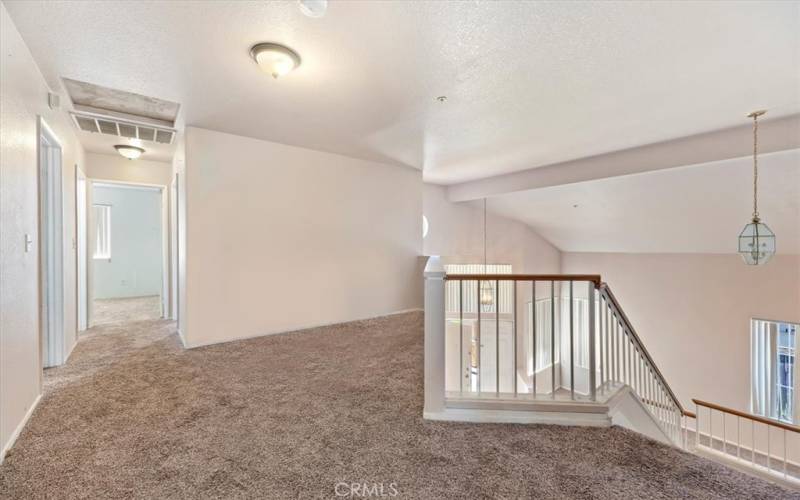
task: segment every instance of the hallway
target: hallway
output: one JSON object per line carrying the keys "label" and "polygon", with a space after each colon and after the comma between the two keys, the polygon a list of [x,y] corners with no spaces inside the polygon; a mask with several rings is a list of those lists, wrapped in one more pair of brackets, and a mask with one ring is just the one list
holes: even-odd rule
{"label": "hallway", "polygon": [[422,313],[406,314],[189,350],[182,349],[173,322],[160,320],[94,327],[83,336],[67,365],[45,371],[45,393],[41,403],[0,470],[0,498],[40,498],[57,492],[61,498],[232,498],[331,498],[337,483],[395,483],[400,498],[698,498],[792,498],[788,491],[694,456],[652,442],[620,428],[586,428],[530,425],[460,424],[422,421]]}

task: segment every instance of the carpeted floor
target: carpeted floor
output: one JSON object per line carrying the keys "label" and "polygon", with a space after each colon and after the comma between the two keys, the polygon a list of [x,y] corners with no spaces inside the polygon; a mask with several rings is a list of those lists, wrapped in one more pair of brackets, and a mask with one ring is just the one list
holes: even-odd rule
{"label": "carpeted floor", "polygon": [[159,319],[161,316],[161,300],[159,295],[135,297],[127,298],[99,299],[93,300],[92,319],[92,324],[96,326],[114,323]]}
{"label": "carpeted floor", "polygon": [[599,498],[675,498],[762,499],[799,498],[789,491],[700,458],[655,443],[620,428],[584,428],[551,426],[437,423],[422,420],[422,314],[408,314],[190,350],[182,350],[172,322],[152,321],[96,327],[82,338],[67,366],[47,371],[45,397],[0,470],[0,498],[330,498],[353,493],[352,483],[367,483],[369,494],[397,494],[396,498]]}

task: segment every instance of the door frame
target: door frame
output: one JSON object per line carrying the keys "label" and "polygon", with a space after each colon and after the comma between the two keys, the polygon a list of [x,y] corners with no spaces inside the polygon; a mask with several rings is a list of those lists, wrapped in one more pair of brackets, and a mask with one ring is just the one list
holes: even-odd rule
{"label": "door frame", "polygon": [[64,251],[63,228],[65,219],[63,197],[63,149],[56,135],[40,115],[37,121],[37,167],[38,181],[39,271],[39,314],[40,348],[42,367],[58,366],[65,361],[64,315]]}
{"label": "door frame", "polygon": [[[93,210],[89,208],[93,206],[93,190],[96,185],[101,185],[158,190],[160,194],[161,228],[162,247],[161,256],[161,276],[162,284],[160,294],[161,318],[169,318],[170,290],[169,245],[170,234],[169,229],[169,189],[165,185],[112,180],[87,178],[87,197],[90,202],[87,206],[88,240],[88,248],[92,249],[95,245],[95,238]],[[87,269],[88,313],[88,325],[92,326],[94,294],[93,278],[94,274],[94,260],[91,256],[91,251],[87,251],[88,264]]]}
{"label": "door frame", "polygon": [[89,308],[88,275],[88,198],[88,181],[84,172],[76,164],[75,189],[76,211],[76,283],[77,331],[85,331],[88,327]]}

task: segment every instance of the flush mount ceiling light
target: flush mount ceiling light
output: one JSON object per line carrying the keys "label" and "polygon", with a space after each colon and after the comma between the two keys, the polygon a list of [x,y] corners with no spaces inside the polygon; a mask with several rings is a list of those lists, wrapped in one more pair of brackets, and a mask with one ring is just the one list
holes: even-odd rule
{"label": "flush mount ceiling light", "polygon": [[255,44],[250,51],[252,57],[263,71],[271,75],[276,79],[280,76],[287,74],[296,68],[301,64],[300,56],[293,50],[285,46],[279,44],[268,42]]}
{"label": "flush mount ceiling light", "polygon": [[130,145],[115,145],[114,147],[120,155],[130,160],[133,160],[138,158],[146,151],[142,148]]}
{"label": "flush mount ceiling light", "polygon": [[299,7],[302,13],[309,17],[315,18],[319,18],[324,16],[327,9],[328,4],[328,0],[298,0]]}
{"label": "flush mount ceiling light", "polygon": [[753,121],[753,212],[751,222],[746,225],[740,234],[738,240],[738,251],[747,265],[763,265],[769,261],[776,251],[776,239],[774,234],[767,225],[761,222],[758,210],[757,186],[758,178],[758,118],[766,113],[764,109],[747,114]]}

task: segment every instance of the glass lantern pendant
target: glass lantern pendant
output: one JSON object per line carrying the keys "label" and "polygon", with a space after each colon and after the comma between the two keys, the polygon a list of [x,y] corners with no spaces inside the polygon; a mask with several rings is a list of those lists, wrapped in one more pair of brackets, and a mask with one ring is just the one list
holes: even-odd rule
{"label": "glass lantern pendant", "polygon": [[762,223],[759,217],[757,199],[758,161],[758,117],[763,115],[767,112],[762,110],[752,112],[747,116],[753,118],[753,132],[754,142],[753,155],[754,165],[753,198],[754,208],[751,222],[746,225],[740,234],[738,240],[738,251],[747,265],[762,265],[768,262],[775,253],[776,249],[776,237],[766,224]]}
{"label": "glass lantern pendant", "polygon": [[769,261],[775,252],[775,235],[766,224],[760,222],[760,220],[757,216],[752,219],[751,223],[747,224],[739,236],[739,240],[738,251],[748,265],[762,265]]}
{"label": "glass lantern pendant", "polygon": [[490,312],[494,303],[494,290],[490,282],[482,282],[480,289],[480,304],[483,312]]}

